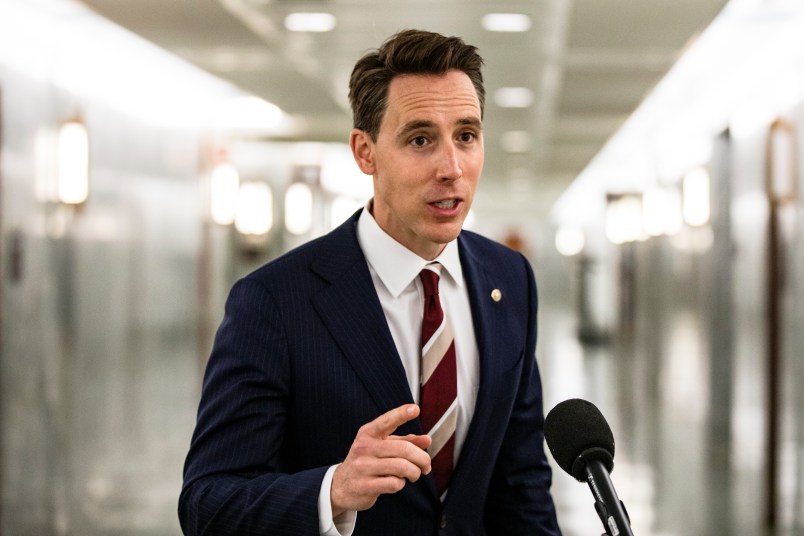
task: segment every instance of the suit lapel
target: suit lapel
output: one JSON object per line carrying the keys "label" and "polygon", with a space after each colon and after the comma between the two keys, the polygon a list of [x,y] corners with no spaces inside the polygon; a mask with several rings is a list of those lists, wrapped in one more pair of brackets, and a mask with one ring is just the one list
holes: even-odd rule
{"label": "suit lapel", "polygon": [[[474,251],[466,241],[459,238],[461,263],[466,281],[478,348],[480,373],[478,394],[470,427],[453,476],[454,480],[451,486],[461,490],[463,482],[478,465],[489,462],[483,458],[485,452],[483,448],[487,435],[502,368],[493,356],[500,355],[500,347],[504,342],[494,335],[504,332],[503,325],[504,319],[500,303],[492,300],[491,293],[497,286],[494,281],[494,275],[486,270],[481,253]],[[470,485],[468,480],[465,485]]]}
{"label": "suit lapel", "polygon": [[[331,284],[313,297],[314,307],[375,402],[380,413],[413,401],[405,372],[375,290],[365,258],[357,240],[355,228],[358,214],[329,235],[320,255],[311,265],[312,270]],[[491,415],[502,368],[494,359],[502,342],[494,334],[502,333],[503,316],[499,304],[491,300],[491,292],[495,287],[494,276],[485,269],[481,253],[473,250],[466,241],[459,238],[460,257],[466,281],[479,353],[480,382],[474,414],[453,478],[452,493],[471,484],[472,468],[488,461],[484,459],[485,436],[489,433]],[[422,434],[420,423],[418,418],[401,427],[398,434]],[[432,478],[423,478],[418,484],[424,486],[434,501],[438,499]]]}
{"label": "suit lapel", "polygon": [[[402,404],[413,402],[403,366],[396,348],[370,275],[369,269],[356,237],[357,214],[331,234],[322,248],[321,254],[312,264],[311,269],[331,284],[313,297],[313,302],[315,309],[370,394],[381,414]],[[399,433],[421,433],[417,420],[402,427]]]}

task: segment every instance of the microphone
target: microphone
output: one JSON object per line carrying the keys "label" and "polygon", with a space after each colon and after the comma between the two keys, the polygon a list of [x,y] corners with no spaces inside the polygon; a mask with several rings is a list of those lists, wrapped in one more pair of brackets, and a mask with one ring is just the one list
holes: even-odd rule
{"label": "microphone", "polygon": [[562,469],[580,482],[587,482],[596,501],[595,507],[608,536],[633,536],[628,516],[623,503],[618,497],[609,475],[613,468],[614,438],[608,423],[595,405],[583,399],[569,399],[558,404],[546,416],[544,426],[545,440],[555,460]]}

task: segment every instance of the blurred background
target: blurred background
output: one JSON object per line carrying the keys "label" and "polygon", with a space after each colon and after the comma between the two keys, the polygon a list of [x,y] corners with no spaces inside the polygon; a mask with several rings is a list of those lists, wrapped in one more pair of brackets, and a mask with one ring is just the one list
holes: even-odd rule
{"label": "blurred background", "polygon": [[[804,125],[804,4],[798,0],[453,0],[431,1],[295,0],[0,0],[0,535],[179,535],[176,511],[182,467],[193,428],[203,370],[228,290],[237,278],[298,244],[329,231],[367,201],[372,182],[355,167],[347,144],[351,121],[346,95],[350,68],[363,53],[400,29],[414,27],[463,36],[486,58],[486,165],[468,227],[524,252],[534,265],[540,290],[539,364],[545,389],[545,412],[565,398],[582,397],[596,404],[611,423],[618,446],[612,477],[638,536],[804,535],[804,361],[804,230],[800,130]],[[556,468],[553,489],[565,536],[588,536],[602,533],[588,488]]]}

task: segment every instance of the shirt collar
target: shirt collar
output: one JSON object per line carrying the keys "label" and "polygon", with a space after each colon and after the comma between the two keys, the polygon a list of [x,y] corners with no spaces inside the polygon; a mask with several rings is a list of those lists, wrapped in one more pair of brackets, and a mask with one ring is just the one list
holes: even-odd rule
{"label": "shirt collar", "polygon": [[419,274],[426,264],[437,261],[443,265],[442,276],[445,270],[450,277],[459,287],[463,287],[463,278],[458,249],[457,239],[449,242],[439,256],[433,261],[428,261],[420,257],[395,240],[379,227],[370,211],[373,200],[370,200],[358,219],[357,229],[358,239],[364,254],[368,262],[393,297],[397,298]]}

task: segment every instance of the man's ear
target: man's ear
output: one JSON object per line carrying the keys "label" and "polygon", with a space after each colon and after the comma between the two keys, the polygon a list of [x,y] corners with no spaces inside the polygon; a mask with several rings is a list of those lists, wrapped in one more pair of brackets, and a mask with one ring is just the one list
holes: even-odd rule
{"label": "man's ear", "polygon": [[374,152],[374,143],[368,133],[360,129],[352,129],[350,136],[350,146],[355,160],[358,166],[365,175],[373,175],[375,171]]}

